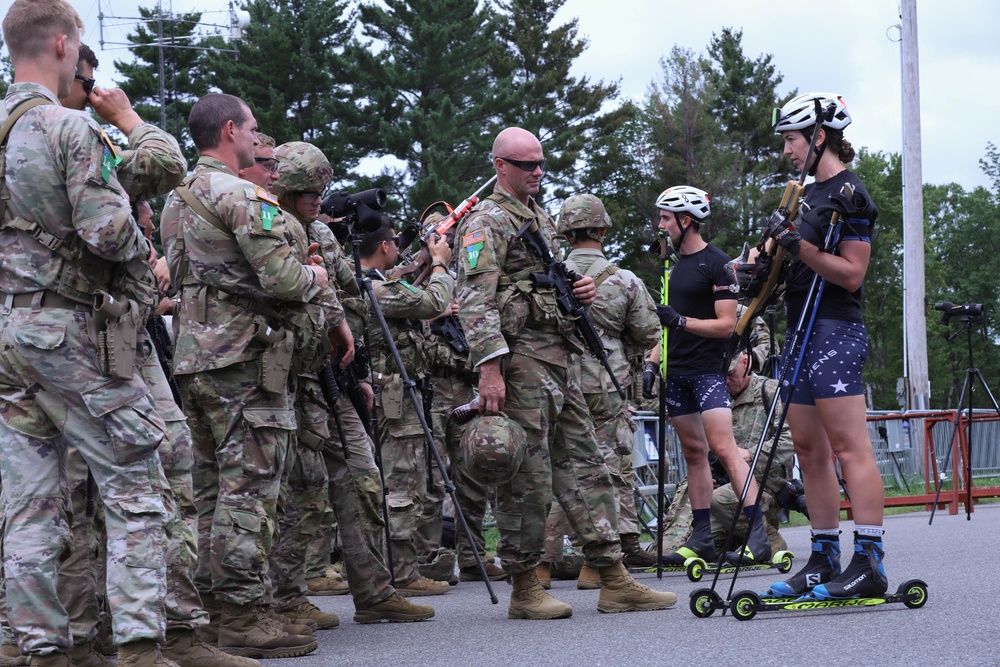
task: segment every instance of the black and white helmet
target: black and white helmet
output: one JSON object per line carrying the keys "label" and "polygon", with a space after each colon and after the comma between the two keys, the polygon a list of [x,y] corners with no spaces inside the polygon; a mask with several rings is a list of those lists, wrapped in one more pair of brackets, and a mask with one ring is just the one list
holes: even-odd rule
{"label": "black and white helmet", "polygon": [[822,126],[837,130],[844,130],[851,122],[851,117],[847,110],[847,105],[837,93],[813,92],[797,96],[775,111],[772,121],[776,133],[780,133],[812,127],[817,121],[815,100],[820,100],[821,106],[824,112],[832,102],[835,106],[831,120],[823,119]]}
{"label": "black and white helmet", "polygon": [[709,195],[704,191],[691,186],[682,185],[671,187],[660,194],[656,201],[655,206],[662,210],[686,213],[696,220],[701,221],[708,217],[710,213]]}

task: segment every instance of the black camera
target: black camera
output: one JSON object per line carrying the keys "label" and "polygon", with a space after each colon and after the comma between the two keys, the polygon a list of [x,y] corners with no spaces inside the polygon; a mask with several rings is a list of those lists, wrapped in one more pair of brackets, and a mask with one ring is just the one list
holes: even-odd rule
{"label": "black camera", "polygon": [[951,317],[957,316],[964,317],[981,317],[984,309],[982,303],[956,304],[951,302],[935,303],[933,309],[943,313],[939,321],[942,325],[948,325],[950,321]]}
{"label": "black camera", "polygon": [[804,486],[801,480],[797,479],[786,480],[785,485],[775,496],[775,500],[779,507],[788,510],[794,510],[800,512],[808,518],[809,516]]}
{"label": "black camera", "polygon": [[321,205],[321,212],[333,218],[344,218],[343,223],[353,226],[355,233],[364,234],[375,232],[382,227],[382,216],[378,211],[383,209],[387,202],[387,196],[383,189],[374,188],[356,193],[349,193],[345,191],[336,192],[329,195],[324,199]]}

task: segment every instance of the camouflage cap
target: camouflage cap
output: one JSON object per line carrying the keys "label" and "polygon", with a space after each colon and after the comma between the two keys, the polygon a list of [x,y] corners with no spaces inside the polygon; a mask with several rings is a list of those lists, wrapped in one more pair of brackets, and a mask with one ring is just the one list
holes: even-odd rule
{"label": "camouflage cap", "polygon": [[465,429],[461,441],[461,449],[470,475],[481,483],[493,486],[508,483],[517,472],[525,456],[527,442],[525,431],[518,423],[510,419],[505,415],[481,415],[474,418]]}
{"label": "camouflage cap", "polygon": [[557,232],[562,233],[577,229],[587,229],[612,228],[612,222],[603,204],[599,198],[590,194],[579,194],[566,199],[560,210]]}
{"label": "camouflage cap", "polygon": [[272,186],[273,193],[279,197],[292,193],[305,192],[323,192],[334,177],[332,168],[328,160],[316,146],[306,142],[287,142],[275,148],[275,156],[278,161],[278,178]]}

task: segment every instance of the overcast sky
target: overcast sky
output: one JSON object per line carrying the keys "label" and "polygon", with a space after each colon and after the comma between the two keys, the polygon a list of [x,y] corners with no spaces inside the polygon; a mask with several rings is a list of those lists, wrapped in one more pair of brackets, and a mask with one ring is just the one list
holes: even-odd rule
{"label": "overcast sky", "polygon": [[[794,0],[568,0],[556,16],[560,24],[577,16],[581,35],[589,40],[589,49],[576,61],[575,75],[620,82],[623,96],[642,100],[651,81],[660,77],[659,61],[675,45],[704,53],[713,33],[727,27],[743,30],[744,53],[752,59],[768,53],[784,79],[780,92],[821,90],[841,93],[854,119],[845,135],[857,146],[898,153],[902,146],[900,60],[898,37],[899,9],[896,0],[841,0],[832,3]],[[1000,3],[995,0],[918,0],[923,176],[926,183],[957,182],[967,188],[988,184],[978,165],[988,142],[1000,143],[997,115],[1000,110],[1000,45],[995,33],[1000,25]],[[137,16],[136,0],[71,0],[86,23],[85,41],[95,48],[103,64],[98,79],[102,86],[113,82],[112,59],[125,57],[124,51],[97,49],[101,37],[98,14],[105,13],[105,42],[123,42],[128,28],[112,26],[114,16]],[[227,0],[173,0],[172,11],[219,10],[205,15],[204,21],[225,22]],[[5,14],[11,0],[0,0],[0,9]],[[138,4],[155,7],[155,0],[146,0]]]}

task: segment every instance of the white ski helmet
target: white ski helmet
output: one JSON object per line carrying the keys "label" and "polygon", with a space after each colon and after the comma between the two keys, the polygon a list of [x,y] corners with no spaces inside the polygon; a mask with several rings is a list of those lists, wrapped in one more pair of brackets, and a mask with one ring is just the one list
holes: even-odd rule
{"label": "white ski helmet", "polygon": [[775,109],[772,121],[776,133],[802,129],[812,127],[817,121],[815,101],[820,100],[821,105],[824,110],[832,103],[836,106],[831,120],[823,119],[822,126],[837,130],[844,130],[851,122],[851,118],[847,110],[847,105],[837,93],[813,92],[797,96],[788,102],[779,109]]}
{"label": "white ski helmet", "polygon": [[656,201],[655,206],[660,209],[669,211],[686,213],[696,220],[701,221],[708,217],[710,213],[709,195],[704,191],[691,186],[682,185],[671,187],[660,194]]}

